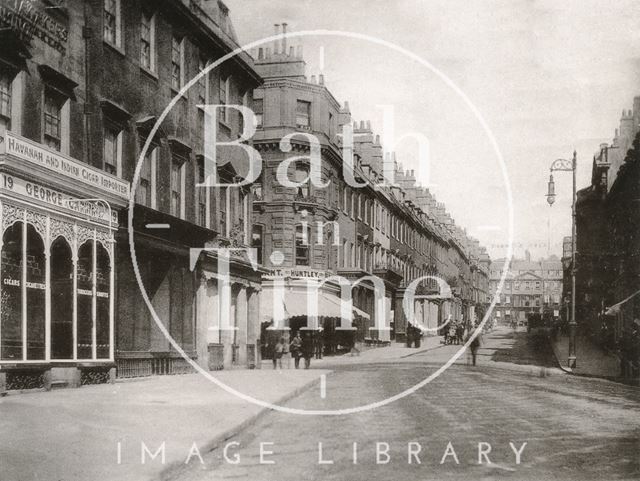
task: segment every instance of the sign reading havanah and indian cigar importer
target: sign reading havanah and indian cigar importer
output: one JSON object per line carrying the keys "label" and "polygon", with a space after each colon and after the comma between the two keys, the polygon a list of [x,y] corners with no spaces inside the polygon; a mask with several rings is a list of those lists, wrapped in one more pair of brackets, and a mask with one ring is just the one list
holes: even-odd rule
{"label": "sign reading havanah and indian cigar importer", "polygon": [[128,199],[130,190],[129,183],[97,169],[64,156],[54,151],[49,150],[32,141],[18,136],[10,132],[5,133],[5,153],[34,164],[38,165],[76,181],[81,182],[122,198]]}

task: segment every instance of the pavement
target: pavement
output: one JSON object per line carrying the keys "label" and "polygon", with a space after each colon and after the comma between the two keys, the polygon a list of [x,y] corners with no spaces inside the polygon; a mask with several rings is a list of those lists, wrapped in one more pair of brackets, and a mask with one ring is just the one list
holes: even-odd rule
{"label": "pavement", "polygon": [[[161,376],[110,384],[6,396],[0,400],[0,481],[82,481],[97,480],[140,481],[159,478],[183,466],[193,444],[203,453],[256,421],[267,409],[238,398],[198,374],[174,376]],[[271,403],[280,404],[315,384],[326,371],[284,371],[235,370],[211,373],[219,380],[243,393]],[[142,442],[153,455],[164,444],[164,463],[161,452],[155,459],[145,452],[145,463],[141,462]]]}
{"label": "pavement", "polygon": [[576,367],[572,369],[568,368],[569,336],[557,336],[557,339],[550,341],[558,363],[564,369],[577,375],[605,378],[608,379],[617,379],[620,375],[620,360],[614,355],[606,352],[586,337],[576,336]]}

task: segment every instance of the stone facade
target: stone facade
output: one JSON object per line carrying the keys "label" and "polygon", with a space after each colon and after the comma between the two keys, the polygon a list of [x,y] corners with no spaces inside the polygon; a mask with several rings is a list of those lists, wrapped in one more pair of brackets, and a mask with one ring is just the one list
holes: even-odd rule
{"label": "stone facade", "polygon": [[[524,322],[529,313],[541,313],[547,310],[558,320],[561,314],[563,285],[563,266],[561,260],[554,256],[537,261],[531,261],[527,252],[527,257],[523,259],[512,259],[503,288],[499,293],[499,297],[493,316],[498,322],[508,324],[513,321]],[[499,259],[491,262],[490,273],[490,281],[491,297],[496,295],[504,266],[505,259]]]}

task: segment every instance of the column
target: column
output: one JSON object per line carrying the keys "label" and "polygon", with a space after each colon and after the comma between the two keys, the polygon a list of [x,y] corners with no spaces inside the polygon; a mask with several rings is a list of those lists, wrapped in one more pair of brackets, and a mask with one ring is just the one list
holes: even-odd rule
{"label": "column", "polygon": [[51,273],[50,264],[51,250],[50,227],[50,216],[47,215],[46,228],[46,233],[44,241],[45,249],[45,360],[49,361],[51,358]]}
{"label": "column", "polygon": [[197,280],[199,280],[196,292],[196,343],[197,363],[204,369],[208,369],[209,352],[208,351],[208,334],[209,324],[207,304],[207,279],[204,275],[200,275]]}
{"label": "column", "polygon": [[115,342],[115,324],[114,313],[115,301],[114,297],[115,289],[115,241],[111,230],[109,233],[109,238],[110,270],[109,306],[109,320],[110,324],[109,328],[110,338],[110,351],[109,357],[110,361],[114,362]]}
{"label": "column", "polygon": [[394,300],[394,318],[395,326],[396,341],[400,342],[404,342],[406,339],[406,322],[407,324],[406,315],[402,304],[403,298],[404,290],[397,290]]}
{"label": "column", "polygon": [[72,251],[73,277],[73,315],[72,319],[73,343],[73,359],[77,361],[77,268],[78,262],[77,225],[74,223],[73,230],[73,238],[71,247]]}
{"label": "column", "polygon": [[236,310],[236,317],[237,321],[236,324],[238,328],[236,335],[236,343],[239,347],[239,364],[246,367],[247,361],[248,326],[248,321],[247,317],[248,313],[247,296],[247,286],[242,285],[239,290],[237,299]]}
{"label": "column", "polygon": [[97,235],[94,227],[92,249],[92,359],[97,359],[97,331],[96,327],[97,307],[97,257],[97,241],[96,239]]}
{"label": "column", "polygon": [[22,304],[22,359],[26,361],[27,359],[27,289],[26,285],[27,279],[27,232],[27,213],[25,208],[23,215],[22,244],[22,271],[21,275],[22,277],[21,282]]}
{"label": "column", "polygon": [[253,287],[248,290],[248,303],[247,326],[247,343],[258,343],[257,349],[259,349],[259,343],[261,335],[260,306],[259,300],[260,296],[260,292],[258,288]]}

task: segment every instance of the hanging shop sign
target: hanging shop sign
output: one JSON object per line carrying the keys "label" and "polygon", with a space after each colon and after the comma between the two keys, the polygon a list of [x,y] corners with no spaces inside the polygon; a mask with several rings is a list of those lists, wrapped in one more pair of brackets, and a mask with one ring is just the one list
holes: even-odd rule
{"label": "hanging shop sign", "polygon": [[38,38],[51,47],[62,53],[65,52],[68,39],[68,29],[55,20],[44,11],[38,0],[3,0],[0,4],[0,28],[7,28],[14,32],[23,41],[30,41],[34,38]]}
{"label": "hanging shop sign", "polygon": [[57,152],[45,148],[37,143],[7,131],[5,137],[4,147],[6,155],[11,155],[30,163],[40,166],[74,180],[128,200],[130,190],[129,183],[123,180],[92,167],[69,158]]}
{"label": "hanging shop sign", "polygon": [[[0,190],[10,192],[29,199],[39,201],[57,208],[70,211],[80,215],[89,217],[94,220],[107,224],[109,223],[109,211],[105,205],[91,201],[86,201],[69,196],[58,191],[24,179],[13,175],[2,173],[0,176]],[[112,217],[111,221],[112,225],[117,226],[118,222],[117,212],[112,211]]]}

